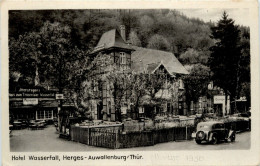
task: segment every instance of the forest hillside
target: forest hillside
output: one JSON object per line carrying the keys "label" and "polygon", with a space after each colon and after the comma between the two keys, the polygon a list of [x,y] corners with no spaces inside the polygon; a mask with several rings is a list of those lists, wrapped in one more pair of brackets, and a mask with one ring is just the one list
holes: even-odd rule
{"label": "forest hillside", "polygon": [[[172,52],[182,63],[189,71],[198,71],[194,74],[210,73],[209,63],[210,53],[211,55],[210,49],[216,42],[211,36],[211,27],[215,26],[216,23],[202,21],[198,18],[189,18],[177,10],[171,10],[167,9],[159,10],[154,10],[149,10],[38,10],[33,11],[29,10],[19,11],[9,11],[9,45],[11,49],[14,48],[14,53],[18,55],[16,48],[15,42],[19,42],[21,36],[26,36],[25,34],[40,32],[41,29],[47,22],[52,23],[58,23],[62,26],[69,27],[70,29],[68,38],[70,39],[71,45],[86,53],[90,52],[96,45],[102,34],[107,31],[114,28],[118,29],[121,24],[126,25],[126,35],[127,41],[134,45],[143,47],[150,48]],[[249,27],[237,25],[240,31],[240,42],[243,58],[244,59],[241,72],[245,76],[244,80],[240,80],[244,86],[242,89],[248,93],[250,78],[250,36]],[[17,63],[17,58],[12,59],[11,54],[12,50],[10,50],[10,63]]]}

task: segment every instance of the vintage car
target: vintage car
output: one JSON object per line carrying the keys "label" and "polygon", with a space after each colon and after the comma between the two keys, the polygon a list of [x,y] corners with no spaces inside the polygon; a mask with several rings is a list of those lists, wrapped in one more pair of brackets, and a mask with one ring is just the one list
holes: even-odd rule
{"label": "vintage car", "polygon": [[236,134],[234,130],[227,128],[223,122],[215,121],[211,121],[207,122],[202,122],[198,123],[196,133],[192,133],[192,137],[196,139],[195,140],[197,144],[201,144],[203,142],[208,142],[214,144],[216,144],[220,142],[221,141],[226,141],[230,140],[231,142],[235,141],[235,134]]}
{"label": "vintage car", "polygon": [[228,118],[237,122],[237,127],[236,127],[238,131],[241,130],[239,131],[251,130],[251,118],[249,114],[247,113],[237,113],[232,115]]}

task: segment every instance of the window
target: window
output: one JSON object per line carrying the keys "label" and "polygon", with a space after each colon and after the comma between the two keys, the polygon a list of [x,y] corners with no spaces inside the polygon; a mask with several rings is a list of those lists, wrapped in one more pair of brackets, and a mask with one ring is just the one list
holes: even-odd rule
{"label": "window", "polygon": [[97,88],[97,84],[96,80],[93,80],[93,91],[96,92],[98,87]]}
{"label": "window", "polygon": [[37,119],[44,119],[44,110],[40,110],[38,111],[37,112]]}
{"label": "window", "polygon": [[180,79],[178,80],[179,84],[179,89],[184,89],[184,84],[182,80]]}
{"label": "window", "polygon": [[212,127],[214,126],[209,125],[201,124],[199,125],[197,125],[197,132],[199,130],[210,131],[215,128]]}
{"label": "window", "polygon": [[112,108],[111,104],[111,103],[112,102],[108,101],[108,106],[107,115],[110,116],[111,112],[111,108],[112,110],[111,106]]}
{"label": "window", "polygon": [[52,114],[53,110],[38,110],[37,113],[37,119],[52,119],[53,118]]}
{"label": "window", "polygon": [[102,91],[102,82],[100,81],[98,81],[98,90],[101,91]]}
{"label": "window", "polygon": [[126,54],[124,52],[120,52],[120,64],[126,64]]}
{"label": "window", "polygon": [[52,117],[52,110],[46,110],[45,113],[45,118],[47,119],[51,119]]}
{"label": "window", "polygon": [[216,129],[220,129],[224,128],[224,124],[215,124],[214,128]]}

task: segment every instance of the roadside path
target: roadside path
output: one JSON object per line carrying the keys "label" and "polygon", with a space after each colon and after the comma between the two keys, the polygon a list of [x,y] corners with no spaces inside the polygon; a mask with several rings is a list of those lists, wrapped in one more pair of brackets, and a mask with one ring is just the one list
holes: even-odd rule
{"label": "roadside path", "polygon": [[[112,151],[112,149],[108,149],[104,148],[90,146],[83,144],[59,138],[55,128],[53,125],[49,125],[46,129],[40,130],[30,130],[26,129],[20,130],[13,130],[10,139],[10,151],[17,152],[66,152],[99,151]],[[234,142],[221,143],[216,145],[206,144],[199,145],[194,142],[196,141],[186,141],[170,142],[157,144],[153,146],[140,147],[124,149],[117,149],[114,151],[150,151],[157,150],[155,151],[166,150],[242,150],[250,148],[250,138],[251,132],[245,132],[243,133],[238,133],[236,136],[236,141]]]}

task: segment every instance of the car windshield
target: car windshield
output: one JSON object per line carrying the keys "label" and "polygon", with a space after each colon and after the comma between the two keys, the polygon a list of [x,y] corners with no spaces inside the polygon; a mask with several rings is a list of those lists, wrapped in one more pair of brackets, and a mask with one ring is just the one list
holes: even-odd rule
{"label": "car windshield", "polygon": [[197,126],[197,130],[207,130],[207,131],[211,129],[211,126],[210,125],[200,124]]}
{"label": "car windshield", "polygon": [[240,114],[242,118],[243,117],[250,117],[246,114]]}
{"label": "car windshield", "polygon": [[225,128],[224,124],[215,124],[213,128],[216,129],[221,129]]}

